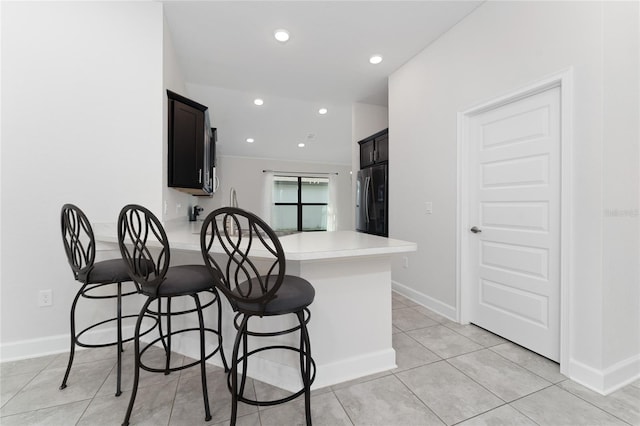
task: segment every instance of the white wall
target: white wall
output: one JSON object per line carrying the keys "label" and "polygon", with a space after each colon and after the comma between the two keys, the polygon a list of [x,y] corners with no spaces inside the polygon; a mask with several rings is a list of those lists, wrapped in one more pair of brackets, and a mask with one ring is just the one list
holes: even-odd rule
{"label": "white wall", "polygon": [[[571,243],[572,263],[570,290],[570,366],[564,366],[572,377],[602,392],[621,384],[640,372],[640,342],[638,210],[638,2],[487,2],[390,77],[389,122],[394,143],[390,144],[390,189],[393,199],[390,215],[390,236],[418,242],[418,252],[410,256],[410,269],[394,266],[393,280],[429,301],[432,307],[447,313],[456,311],[456,220],[457,148],[456,113],[571,67],[574,75],[573,182],[572,226],[574,239]],[[625,217],[606,217],[604,210],[617,208],[631,213]],[[425,201],[433,201],[433,215],[423,216],[420,206]]]}
{"label": "white wall", "polygon": [[[602,104],[603,126],[602,146],[603,182],[602,206],[604,211],[603,230],[603,304],[604,320],[603,367],[615,369],[620,362],[624,362],[636,356],[636,374],[640,375],[640,254],[637,236],[640,229],[639,199],[640,195],[640,171],[638,157],[640,142],[640,4],[636,2],[628,5],[615,3],[603,8],[602,28],[603,44],[602,58],[603,74],[603,100]],[[636,339],[626,339],[627,333]],[[620,208],[619,217],[613,212]]]}
{"label": "white wall", "polygon": [[[359,103],[352,104],[352,139],[356,142],[363,139],[388,127],[388,116],[389,112],[387,107],[383,106]],[[357,158],[359,162],[359,150],[358,152]],[[358,147],[357,142],[355,147]]]}
{"label": "white wall", "polygon": [[[1,331],[2,359],[68,349],[69,308],[77,287],[63,252],[60,233],[59,214],[62,203],[73,202],[80,206],[93,222],[114,222],[122,205],[131,202],[142,203],[160,214],[162,202],[163,85],[162,76],[162,4],[150,2],[72,2],[66,3],[2,2],[2,157],[1,161],[2,185]],[[53,289],[53,307],[37,307],[37,294],[42,289]]]}
{"label": "white wall", "polygon": [[265,175],[262,170],[298,171],[307,172],[321,172],[325,173],[338,172],[337,180],[338,186],[337,208],[338,212],[338,230],[351,230],[351,217],[353,210],[351,203],[351,170],[350,166],[329,164],[243,157],[229,156],[220,156],[217,160],[217,168],[216,173],[220,181],[220,186],[215,194],[211,197],[193,197],[192,202],[204,208],[201,219],[216,208],[230,205],[230,189],[235,187],[239,207],[263,215],[263,196],[265,189]]}
{"label": "white wall", "polygon": [[174,47],[171,33],[165,19],[163,19],[163,75],[164,89],[162,94],[163,98],[162,111],[163,156],[162,171],[163,213],[162,220],[183,219],[188,217],[188,206],[192,199],[191,195],[177,190],[168,186],[168,98],[166,92],[167,89],[189,98],[182,71],[180,67]]}

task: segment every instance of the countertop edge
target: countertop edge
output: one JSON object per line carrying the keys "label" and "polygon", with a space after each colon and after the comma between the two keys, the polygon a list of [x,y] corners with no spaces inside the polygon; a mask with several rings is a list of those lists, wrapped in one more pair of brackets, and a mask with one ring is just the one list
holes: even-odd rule
{"label": "countertop edge", "polygon": [[[336,259],[342,259],[358,257],[391,255],[417,251],[417,244],[413,242],[374,236],[353,231],[335,231],[335,234],[331,232],[321,233],[304,233],[285,236],[280,238],[288,261],[306,261]],[[196,252],[200,252],[199,234],[195,230],[199,223],[186,223],[181,226],[169,225],[166,229],[171,249]],[[116,225],[111,223],[95,223],[93,227],[95,239],[100,242],[117,244],[117,236]],[[317,248],[317,239],[322,240],[326,247]],[[334,243],[326,236],[335,235]]]}

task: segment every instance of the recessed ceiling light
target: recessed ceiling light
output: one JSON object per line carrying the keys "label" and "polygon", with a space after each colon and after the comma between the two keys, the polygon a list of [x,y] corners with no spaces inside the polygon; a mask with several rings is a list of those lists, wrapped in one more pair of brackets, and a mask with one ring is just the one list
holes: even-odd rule
{"label": "recessed ceiling light", "polygon": [[370,57],[369,62],[372,64],[378,64],[382,62],[382,56],[378,55],[374,55]]}
{"label": "recessed ceiling light", "polygon": [[254,100],[254,104],[258,106],[260,106],[264,104],[264,103],[263,99],[257,98]]}
{"label": "recessed ceiling light", "polygon": [[302,148],[306,146],[305,145],[304,143],[298,143],[298,147]]}
{"label": "recessed ceiling light", "polygon": [[274,32],[274,36],[276,40],[282,43],[284,43],[288,41],[290,37],[288,31],[283,29],[279,29]]}
{"label": "recessed ceiling light", "polygon": [[318,111],[318,113],[322,115],[327,114],[328,111],[327,108],[320,108]]}
{"label": "recessed ceiling light", "polygon": [[253,143],[254,141],[254,139],[252,138],[247,138],[246,141],[248,143]]}

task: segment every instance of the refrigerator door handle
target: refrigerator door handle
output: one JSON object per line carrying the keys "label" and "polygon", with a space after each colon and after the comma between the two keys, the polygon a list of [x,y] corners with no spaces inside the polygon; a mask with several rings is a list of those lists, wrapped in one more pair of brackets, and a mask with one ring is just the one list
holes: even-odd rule
{"label": "refrigerator door handle", "polygon": [[366,223],[369,223],[370,219],[369,212],[369,194],[370,178],[368,175],[365,179],[365,192],[364,190],[365,195],[364,199]]}

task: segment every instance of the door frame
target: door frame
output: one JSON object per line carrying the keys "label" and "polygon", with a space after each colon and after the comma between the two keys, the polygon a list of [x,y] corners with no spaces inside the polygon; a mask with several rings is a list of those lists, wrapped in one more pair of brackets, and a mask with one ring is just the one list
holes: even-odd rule
{"label": "door frame", "polygon": [[471,241],[467,230],[469,226],[469,191],[468,184],[469,124],[471,117],[484,112],[556,87],[560,88],[560,168],[560,290],[560,371],[566,375],[569,367],[571,340],[570,332],[572,275],[571,254],[572,226],[572,146],[573,142],[572,125],[573,97],[573,69],[569,68],[512,91],[507,94],[479,103],[457,114],[457,205],[456,230],[456,303],[457,321],[463,324],[469,323],[471,284],[469,278],[470,272],[469,245]]}

